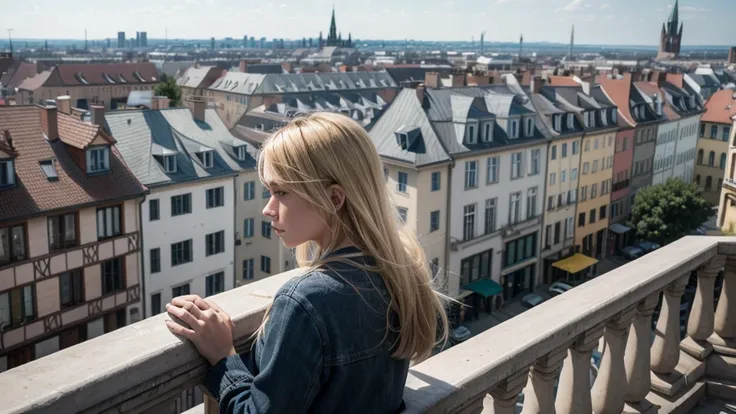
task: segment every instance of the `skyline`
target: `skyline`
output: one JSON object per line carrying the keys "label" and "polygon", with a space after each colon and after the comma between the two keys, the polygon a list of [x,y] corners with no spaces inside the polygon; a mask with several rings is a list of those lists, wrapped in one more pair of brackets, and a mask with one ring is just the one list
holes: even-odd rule
{"label": "skyline", "polygon": [[[650,0],[645,7],[637,7],[637,0],[447,0],[407,0],[399,7],[393,7],[389,0],[369,0],[361,5],[335,3],[337,27],[345,39],[351,32],[354,39],[442,41],[479,41],[480,32],[486,31],[486,42],[517,42],[522,31],[526,43],[568,43],[571,26],[575,24],[576,45],[657,46],[662,23],[669,15],[674,0]],[[0,35],[7,40],[5,29],[13,27],[13,39],[59,40],[64,39],[83,39],[86,27],[89,40],[116,39],[117,31],[125,31],[127,38],[135,37],[135,31],[146,31],[149,39],[163,39],[168,28],[168,39],[208,39],[212,37],[242,39],[243,35],[271,38],[300,39],[304,37],[318,37],[320,30],[326,38],[332,5],[325,0],[298,3],[288,0],[259,3],[252,1],[236,4],[236,0],[164,0],[155,6],[149,6],[145,0],[131,0],[125,3],[107,2],[95,10],[86,10],[81,0],[55,3],[50,0],[37,0],[28,8],[17,2],[11,3],[0,17]],[[736,17],[736,9],[727,5],[730,0],[680,0],[680,18],[684,23],[683,46],[736,46],[736,32],[723,30],[714,32],[713,27],[727,27]],[[438,36],[438,27],[447,29]],[[53,24],[59,21],[66,22],[60,26]]]}

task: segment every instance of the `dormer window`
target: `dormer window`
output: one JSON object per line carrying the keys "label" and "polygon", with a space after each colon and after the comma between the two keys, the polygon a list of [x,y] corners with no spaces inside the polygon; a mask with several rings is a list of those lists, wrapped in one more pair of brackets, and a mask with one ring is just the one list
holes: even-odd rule
{"label": "dormer window", "polygon": [[87,173],[97,173],[104,172],[109,170],[109,146],[97,146],[95,147],[91,147],[86,151]]}
{"label": "dormer window", "polygon": [[507,122],[509,122],[509,137],[513,139],[514,138],[518,138],[519,136],[519,123],[517,119],[511,119]]}
{"label": "dormer window", "polygon": [[595,112],[593,111],[587,112],[588,116],[589,114],[590,127],[595,128],[596,126],[596,119]]}
{"label": "dormer window", "polygon": [[553,124],[553,129],[558,132],[561,132],[562,124],[562,115],[558,114],[556,114],[552,116]]}
{"label": "dormer window", "polygon": [[568,113],[566,116],[566,118],[567,122],[566,122],[568,130],[573,130],[574,128],[574,114]]}
{"label": "dormer window", "polygon": [[402,150],[406,150],[407,149],[409,145],[408,140],[408,134],[403,132],[396,132],[396,135],[400,146]]}
{"label": "dormer window", "polygon": [[177,170],[175,155],[167,155],[163,157],[163,162],[164,172],[167,173],[175,173]]}
{"label": "dormer window", "polygon": [[534,135],[535,123],[533,118],[528,116],[525,120],[525,136],[527,137],[531,137]]}
{"label": "dormer window", "polygon": [[492,142],[493,132],[493,122],[485,122],[484,124],[483,122],[482,133],[482,141],[486,143],[491,142]]}
{"label": "dormer window", "polygon": [[247,147],[245,146],[238,146],[240,147],[236,147],[236,153],[239,160],[244,160],[246,159],[248,154],[247,151]]}
{"label": "dormer window", "polygon": [[15,177],[14,168],[14,163],[12,159],[0,159],[0,187],[11,186],[14,184]]}
{"label": "dormer window", "polygon": [[476,144],[477,142],[477,123],[469,123],[466,125],[465,136],[465,142],[469,144]]}
{"label": "dormer window", "polygon": [[204,152],[199,152],[198,151],[197,156],[202,163],[205,169],[206,168],[210,168],[213,166],[214,160],[214,151],[202,151]]}
{"label": "dormer window", "polygon": [[617,111],[615,108],[611,110],[611,120],[613,124],[616,124],[617,122]]}
{"label": "dormer window", "polygon": [[607,116],[606,109],[602,109],[600,112],[600,117],[602,126],[606,126],[608,125],[608,121]]}

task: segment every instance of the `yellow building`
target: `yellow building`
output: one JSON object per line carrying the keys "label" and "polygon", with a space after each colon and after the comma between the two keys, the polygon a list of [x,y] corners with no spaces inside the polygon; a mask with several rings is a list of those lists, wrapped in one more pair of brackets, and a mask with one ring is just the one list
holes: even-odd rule
{"label": "yellow building", "polygon": [[736,115],[736,101],[731,90],[723,90],[713,94],[706,104],[706,111],[701,118],[700,129],[697,145],[697,154],[695,170],[695,182],[703,191],[703,195],[712,205],[717,205],[719,201],[727,163],[727,155],[729,148],[728,140],[731,133],[731,116]]}
{"label": "yellow building", "polygon": [[728,153],[724,179],[721,188],[721,192],[718,207],[718,214],[717,223],[723,231],[730,233],[736,232],[736,146],[733,144],[736,139],[736,121],[734,121],[727,144],[729,148]]}

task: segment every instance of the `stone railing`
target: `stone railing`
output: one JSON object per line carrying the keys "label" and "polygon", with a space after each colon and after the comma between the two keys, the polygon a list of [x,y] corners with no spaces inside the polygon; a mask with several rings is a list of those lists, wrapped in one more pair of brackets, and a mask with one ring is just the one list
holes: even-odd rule
{"label": "stone railing", "polygon": [[[408,413],[515,413],[519,394],[524,393],[523,413],[604,414],[615,413],[686,412],[707,395],[736,397],[736,268],[736,238],[692,236],[680,240],[584,284],[412,367],[404,393]],[[157,412],[156,407],[198,383],[208,366],[192,346],[172,336],[163,324],[166,315],[159,315],[0,374],[0,406],[4,413],[44,413]],[[287,279],[299,274],[296,270],[218,295],[215,300],[235,319],[236,348],[242,352],[274,293]],[[680,304],[691,272],[696,271],[698,281],[687,326],[688,337],[680,342]],[[590,356],[597,347],[603,355],[594,385],[590,383]],[[726,269],[717,309],[714,310],[714,284],[720,270]],[[662,292],[663,299],[656,327],[652,333],[652,316]],[[190,412],[217,412],[213,403]]]}

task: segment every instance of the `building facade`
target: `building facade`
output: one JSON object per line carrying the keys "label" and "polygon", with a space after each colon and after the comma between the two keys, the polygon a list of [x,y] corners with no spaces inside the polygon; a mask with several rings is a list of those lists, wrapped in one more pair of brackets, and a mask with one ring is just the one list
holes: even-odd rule
{"label": "building facade", "polygon": [[734,120],[728,141],[729,148],[724,180],[722,186],[718,208],[717,225],[725,232],[732,234],[736,231],[736,120]]}
{"label": "building facade", "polygon": [[141,227],[138,214],[138,205],[146,191],[127,167],[115,147],[116,140],[97,125],[86,123],[54,106],[0,106],[0,130],[4,131],[0,139],[0,338],[0,372],[106,333],[141,319],[139,258]]}
{"label": "building facade", "polygon": [[705,105],[707,110],[703,115],[700,122],[697,144],[697,152],[695,168],[695,182],[703,191],[703,196],[714,206],[718,205],[723,187],[723,181],[725,177],[729,146],[729,138],[731,134],[732,124],[731,118],[736,114],[736,101],[733,90],[721,90],[714,94]]}

